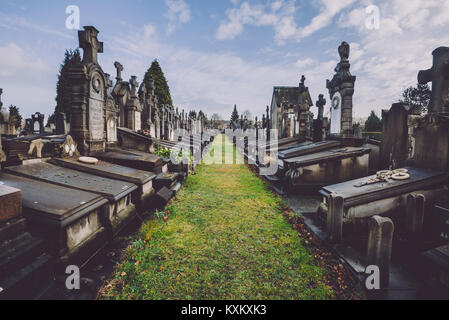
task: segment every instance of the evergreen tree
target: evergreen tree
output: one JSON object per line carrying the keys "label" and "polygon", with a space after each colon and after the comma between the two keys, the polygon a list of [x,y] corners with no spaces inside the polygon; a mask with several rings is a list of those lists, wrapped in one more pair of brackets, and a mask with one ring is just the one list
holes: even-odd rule
{"label": "evergreen tree", "polygon": [[365,123],[365,132],[381,132],[382,130],[382,122],[380,118],[375,114],[375,111],[371,111],[371,113]]}
{"label": "evergreen tree", "polygon": [[21,127],[22,125],[22,117],[19,111],[19,108],[16,106],[11,105],[9,108],[9,123],[15,127],[17,129]]}
{"label": "evergreen tree", "polygon": [[196,111],[192,110],[194,111],[190,111],[189,113],[189,117],[194,120],[197,120],[197,115]]}
{"label": "evergreen tree", "polygon": [[144,81],[151,79],[154,81],[155,87],[155,94],[158,99],[158,103],[161,105],[167,105],[173,108],[173,104],[171,96],[169,87],[166,78],[156,58],[152,63],[150,68],[147,71],[144,77]]}
{"label": "evergreen tree", "polygon": [[431,90],[428,84],[417,84],[416,87],[411,86],[405,89],[402,94],[402,98],[400,102],[408,103],[412,107],[422,114],[427,113],[427,111],[431,96]]}
{"label": "evergreen tree", "polygon": [[68,77],[68,70],[72,67],[81,64],[81,55],[79,49],[71,50],[65,50],[64,60],[60,67],[56,89],[57,95],[55,99],[56,101],[56,105],[54,113],[50,115],[48,119],[47,124],[55,122],[54,118],[55,118],[54,114],[57,112],[62,112],[66,114],[66,119],[70,122],[71,117],[70,96],[70,85]]}
{"label": "evergreen tree", "polygon": [[234,105],[234,109],[231,115],[231,124],[238,121],[239,120],[239,116],[236,105]]}

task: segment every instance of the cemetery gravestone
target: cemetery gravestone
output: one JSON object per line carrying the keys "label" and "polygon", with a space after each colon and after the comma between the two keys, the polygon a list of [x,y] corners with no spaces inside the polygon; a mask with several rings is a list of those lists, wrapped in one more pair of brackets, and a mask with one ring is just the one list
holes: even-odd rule
{"label": "cemetery gravestone", "polygon": [[356,80],[356,77],[351,75],[349,70],[350,66],[349,59],[350,47],[348,43],[343,42],[338,49],[340,57],[340,61],[335,69],[335,74],[332,80],[327,80],[327,87],[329,91],[331,102],[331,125],[330,134],[335,135],[352,135],[352,112],[353,106],[352,99],[354,92],[354,84]]}
{"label": "cemetery gravestone", "polygon": [[79,42],[79,47],[83,49],[83,58],[82,63],[69,69],[69,80],[71,84],[71,101],[70,103],[72,111],[71,128],[71,134],[78,144],[78,147],[82,155],[87,155],[92,152],[105,150],[105,131],[106,85],[106,76],[98,63],[97,54],[103,52],[103,43],[98,41],[97,36],[99,32],[95,27],[87,26],[83,30],[78,32]]}

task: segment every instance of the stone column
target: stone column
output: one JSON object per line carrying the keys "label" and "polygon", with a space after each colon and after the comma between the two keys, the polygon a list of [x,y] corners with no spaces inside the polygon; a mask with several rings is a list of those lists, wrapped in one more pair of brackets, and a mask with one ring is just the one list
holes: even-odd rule
{"label": "stone column", "polygon": [[367,265],[374,265],[378,267],[380,271],[380,280],[381,288],[385,288],[388,287],[391,255],[394,226],[393,221],[389,218],[377,216],[371,216],[368,221],[369,233],[368,240],[366,261]]}
{"label": "stone column", "polygon": [[[332,80],[328,80],[326,85],[329,91],[331,101],[333,100],[334,96],[337,92],[340,94],[342,101],[338,107],[341,107],[341,128],[340,135],[345,136],[352,136],[352,114],[353,104],[352,99],[354,92],[354,85],[357,77],[351,75],[350,70],[349,56],[350,50],[349,44],[343,41],[338,50],[340,57],[340,61],[335,69],[335,74]],[[332,119],[331,121],[336,121],[336,119]]]}
{"label": "stone column", "polygon": [[407,195],[406,218],[406,228],[408,233],[414,240],[422,234],[424,222],[425,204],[425,196],[421,194],[413,194],[415,193]]}
{"label": "stone column", "polygon": [[329,240],[332,242],[339,242],[342,240],[343,226],[344,201],[343,197],[339,195],[335,194],[331,194],[328,199],[327,227],[327,231],[329,236]]}

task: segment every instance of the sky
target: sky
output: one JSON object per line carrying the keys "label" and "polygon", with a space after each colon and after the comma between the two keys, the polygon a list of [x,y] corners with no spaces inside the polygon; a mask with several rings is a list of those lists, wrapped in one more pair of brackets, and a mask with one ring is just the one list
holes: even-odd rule
{"label": "sky", "polygon": [[[365,117],[374,109],[379,116],[381,110],[390,108],[392,103],[397,102],[406,86],[416,85],[418,71],[432,66],[432,51],[439,46],[449,46],[449,0],[392,0],[388,1],[336,0],[302,1],[296,0],[130,0],[124,1],[0,0],[0,88],[5,89],[2,98],[4,106],[17,105],[25,118],[38,111],[48,116],[54,111],[57,75],[66,49],[78,48],[77,30],[66,28],[67,7],[75,4],[79,9],[81,26],[93,25],[100,31],[98,39],[104,42],[104,53],[99,54],[99,62],[104,71],[115,76],[114,61],[119,61],[124,67],[123,78],[128,79],[135,74],[140,81],[154,59],[158,59],[168,81],[175,108],[202,111],[209,115],[216,113],[228,120],[235,103],[240,112],[248,109],[253,116],[261,116],[271,101],[274,86],[297,86],[304,73],[312,98],[316,101],[319,94],[324,94],[330,104],[325,79],[331,79],[339,59],[337,48],[343,40],[351,45],[350,61],[352,74],[356,76],[353,113],[355,118]],[[371,6],[378,9],[379,25],[373,29],[374,14]],[[317,109],[313,106],[311,111],[317,114]]]}

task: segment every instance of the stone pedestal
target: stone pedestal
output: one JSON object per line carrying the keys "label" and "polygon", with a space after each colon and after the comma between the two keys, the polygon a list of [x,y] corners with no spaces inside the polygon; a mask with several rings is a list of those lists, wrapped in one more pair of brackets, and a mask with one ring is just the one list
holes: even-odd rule
{"label": "stone pedestal", "polygon": [[20,217],[22,210],[22,194],[21,190],[10,187],[3,185],[0,181],[0,223],[5,222],[13,218]]}
{"label": "stone pedestal", "polygon": [[389,218],[377,216],[371,216],[368,221],[369,232],[367,248],[367,254],[366,261],[367,265],[373,265],[378,267],[380,271],[380,280],[381,288],[385,288],[388,287],[391,255],[394,226],[393,221]]}
{"label": "stone pedestal", "polygon": [[353,106],[352,99],[354,92],[354,85],[357,77],[351,75],[350,70],[349,55],[350,49],[349,44],[344,41],[338,49],[340,57],[340,62],[335,69],[335,74],[332,80],[327,80],[327,87],[329,91],[331,102],[331,134],[336,135],[352,135],[352,112]]}

